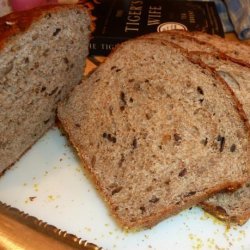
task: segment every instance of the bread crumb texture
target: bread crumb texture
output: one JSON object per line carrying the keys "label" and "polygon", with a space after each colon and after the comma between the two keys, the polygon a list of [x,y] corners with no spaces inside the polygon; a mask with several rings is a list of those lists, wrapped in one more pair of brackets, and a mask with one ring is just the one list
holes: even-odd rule
{"label": "bread crumb texture", "polygon": [[[0,30],[5,31],[0,38],[0,101],[1,105],[0,110],[0,172],[7,168],[17,161],[54,123],[57,103],[66,96],[75,85],[79,83],[82,77],[82,72],[88,51],[89,19],[86,11],[79,7],[56,6],[58,7],[49,7],[38,10],[16,13],[10,15],[0,20]],[[10,27],[6,27],[4,20],[15,19],[15,24]],[[13,35],[5,36],[8,32]]]}
{"label": "bread crumb texture", "polygon": [[225,84],[218,80],[214,72],[191,61],[187,58],[183,51],[169,43],[145,40],[134,40],[123,44],[86,80],[76,87],[71,97],[64,102],[59,109],[59,117],[71,141],[76,148],[86,167],[92,175],[98,188],[111,208],[112,213],[123,227],[128,228],[150,227],[162,219],[193,205],[220,190],[245,181],[249,176],[249,134],[245,121],[238,111],[238,103],[233,97]]}

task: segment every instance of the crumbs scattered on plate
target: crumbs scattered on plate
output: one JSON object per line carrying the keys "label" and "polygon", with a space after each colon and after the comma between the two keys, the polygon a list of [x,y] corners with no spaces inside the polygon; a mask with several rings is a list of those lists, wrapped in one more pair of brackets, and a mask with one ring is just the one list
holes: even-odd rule
{"label": "crumbs scattered on plate", "polygon": [[32,202],[38,197],[35,196],[31,196],[29,197],[25,200],[25,204],[30,203],[28,202]]}
{"label": "crumbs scattered on plate", "polygon": [[33,186],[34,191],[37,192],[39,191],[39,186],[36,182]]}
{"label": "crumbs scattered on plate", "polygon": [[30,202],[31,201],[33,201],[38,197],[34,196],[31,196],[33,197],[29,197]]}
{"label": "crumbs scattered on plate", "polygon": [[48,195],[47,197],[49,201],[54,201],[56,199],[55,196],[51,195]]}

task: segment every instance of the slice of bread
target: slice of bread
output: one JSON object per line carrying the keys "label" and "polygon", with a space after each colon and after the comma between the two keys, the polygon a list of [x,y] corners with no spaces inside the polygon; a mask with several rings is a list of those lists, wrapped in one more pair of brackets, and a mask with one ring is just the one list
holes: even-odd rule
{"label": "slice of bread", "polygon": [[13,13],[0,19],[0,135],[0,173],[17,161],[24,152],[54,124],[57,103],[66,96],[73,87],[81,81],[83,68],[88,51],[90,18],[88,12],[80,6],[76,5],[54,5],[21,12]]}
{"label": "slice of bread", "polygon": [[[232,58],[218,52],[218,50],[206,43],[204,37],[209,38],[210,36],[205,35],[202,33],[191,33],[179,31],[168,31],[170,32],[154,33],[144,36],[150,38],[171,41],[190,52],[190,54],[194,59],[199,60],[211,67],[223,78],[233,91],[241,103],[247,115],[248,120],[250,120],[250,69],[247,63],[237,59],[232,60]],[[248,183],[234,193],[220,193],[201,203],[201,206],[207,211],[221,219],[231,222],[241,224],[245,223],[250,218],[250,188]],[[212,43],[214,39],[207,39]],[[237,150],[234,146],[231,150]],[[202,41],[197,40],[200,36]],[[215,39],[221,41],[217,36]],[[227,42],[227,48],[230,43],[231,42]],[[235,46],[234,42],[232,46],[233,47]]]}
{"label": "slice of bread", "polygon": [[[250,68],[233,62],[226,57],[219,55],[214,55],[207,53],[192,53],[193,56],[201,60],[209,66],[215,69],[228,84],[232,89],[240,101],[250,121]],[[221,219],[231,222],[242,224],[248,220],[250,216],[250,183],[247,183],[246,185],[234,192],[228,192],[216,194],[216,195],[201,203],[202,207],[209,212],[213,214]],[[231,148],[232,151],[236,150],[236,146]]]}
{"label": "slice of bread", "polygon": [[[59,106],[58,117],[76,150],[110,208],[114,216],[123,227],[128,229],[150,227],[163,219],[203,200],[222,189],[233,188],[246,182],[249,178],[249,158],[250,154],[249,141],[249,127],[241,107],[226,84],[218,78],[216,74],[204,65],[196,63],[189,58],[182,49],[170,43],[146,39],[136,39],[124,43],[116,49],[104,63],[86,80],[76,87],[71,95]],[[232,145],[236,146],[237,150],[230,152]]]}

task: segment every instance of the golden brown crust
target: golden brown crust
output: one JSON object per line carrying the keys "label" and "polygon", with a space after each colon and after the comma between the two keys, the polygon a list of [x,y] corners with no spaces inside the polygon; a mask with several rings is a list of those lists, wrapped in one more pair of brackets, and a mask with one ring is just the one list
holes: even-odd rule
{"label": "golden brown crust", "polygon": [[219,40],[224,39],[225,41],[225,43],[230,43],[235,46],[245,46],[245,48],[249,49],[250,46],[246,44],[243,44],[237,41],[229,41],[217,35],[212,35],[202,32],[197,31],[193,32],[186,31],[182,30],[177,30],[179,31],[166,31],[169,32],[174,33],[178,35],[180,35],[191,38],[192,39],[195,41],[198,41],[213,47],[222,54],[223,54],[232,61],[243,65],[246,66],[250,67],[250,64],[244,60],[238,59],[230,55],[225,55],[222,51],[218,49],[209,41],[204,41],[199,39],[199,35],[205,35],[209,37],[212,37]]}
{"label": "golden brown crust", "polygon": [[[209,44],[206,42],[200,40],[194,37],[195,36],[187,35],[191,32],[186,31],[182,31],[184,32],[177,30],[179,31],[175,30],[172,30],[168,31],[164,31],[160,33],[165,33],[166,35],[173,34],[179,37],[184,38],[199,44],[202,45],[206,45],[208,47],[212,48],[214,51],[219,52],[219,51],[216,47],[211,44]],[[146,34],[148,35],[144,35],[139,38],[149,38],[148,36],[152,35],[150,34]],[[174,41],[173,42],[174,44]]]}
{"label": "golden brown crust", "polygon": [[[186,31],[182,30],[184,31],[180,31],[185,33],[186,32],[193,34],[194,36],[197,35],[203,35],[205,34],[209,36],[212,36],[217,39],[223,39],[227,40],[223,37],[219,36],[215,34],[212,35],[210,34],[199,31],[190,32]],[[233,44],[242,46],[243,44],[239,41],[230,40],[232,41],[229,41]],[[245,46],[247,47],[250,48],[250,45],[246,43],[243,45]]]}
{"label": "golden brown crust", "polygon": [[[211,42],[207,41],[199,40],[200,39],[196,37],[196,33],[198,35],[205,35],[212,36],[208,34],[204,34],[203,32],[193,32],[178,30],[171,30],[169,31],[164,31],[161,33],[166,33],[166,35],[171,34],[173,34],[179,37],[187,39],[201,45],[204,45],[213,49],[214,52],[210,52],[211,53],[219,55],[222,58],[224,58],[224,60],[229,60],[243,66],[250,67],[250,65],[248,62],[238,59],[226,54],[214,46]],[[249,48],[249,45],[240,43],[235,41],[231,41],[225,40],[225,42],[234,44],[235,46],[239,45],[242,46],[246,46],[246,48]],[[138,38],[146,38],[148,39],[151,35],[152,34],[147,34],[140,37]],[[209,52],[205,52],[197,50],[198,51],[193,51],[189,53],[209,53]],[[216,35],[212,35],[217,39],[224,39]],[[155,39],[157,38],[156,36]]]}
{"label": "golden brown crust", "polygon": [[0,18],[0,50],[4,47],[7,42],[11,41],[11,39],[17,35],[22,33],[29,29],[29,28],[32,24],[34,22],[38,20],[50,12],[57,12],[61,10],[66,8],[68,9],[75,8],[84,9],[82,5],[73,5],[75,4],[61,5],[57,4],[55,5],[49,5],[35,8],[31,10],[29,10],[18,12],[14,12]]}
{"label": "golden brown crust", "polygon": [[240,65],[244,67],[250,68],[250,65],[249,64],[238,59],[233,58],[221,52],[214,53],[198,51],[191,51],[193,52],[188,52],[192,55],[198,55],[196,56],[203,55],[211,55],[217,57],[221,60],[234,62],[235,63]]}

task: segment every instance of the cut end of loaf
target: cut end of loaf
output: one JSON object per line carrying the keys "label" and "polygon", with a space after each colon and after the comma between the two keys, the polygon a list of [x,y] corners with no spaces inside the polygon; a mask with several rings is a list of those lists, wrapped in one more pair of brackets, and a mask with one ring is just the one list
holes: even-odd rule
{"label": "cut end of loaf", "polygon": [[79,6],[53,6],[12,14],[1,19],[0,24],[0,29],[6,29],[0,38],[0,76],[0,101],[1,105],[0,114],[0,172],[7,168],[17,161],[21,156],[25,152],[54,124],[56,107],[59,101],[66,97],[73,87],[81,81],[85,59],[88,53],[89,31],[89,26],[90,20],[87,12]]}

